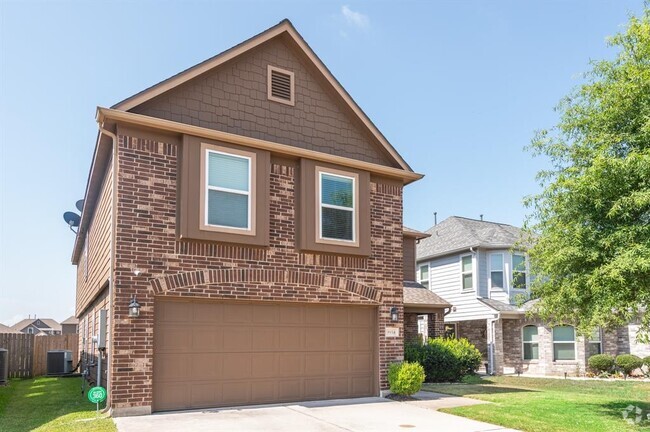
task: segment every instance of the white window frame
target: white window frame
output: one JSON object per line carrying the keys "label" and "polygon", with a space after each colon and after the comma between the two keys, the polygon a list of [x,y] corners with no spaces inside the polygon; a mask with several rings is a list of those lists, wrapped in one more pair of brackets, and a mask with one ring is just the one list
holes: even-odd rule
{"label": "white window frame", "polygon": [[[576,330],[574,326],[566,325],[560,325],[552,327],[551,332],[551,336],[553,347],[553,362],[575,362],[577,359],[577,341]],[[573,343],[574,352],[573,359],[563,359],[559,360],[555,358],[555,344],[567,344],[569,343]],[[570,341],[556,341],[554,335],[554,331],[556,327],[569,327],[573,328],[574,337],[572,342]]]}
{"label": "white window frame", "polygon": [[[205,164],[204,195],[204,225],[208,227],[247,232],[252,231],[252,192],[253,186],[252,171],[253,161],[252,157],[244,155],[218,150],[207,148],[205,151]],[[212,224],[209,223],[209,207],[208,203],[210,189],[211,190],[247,196],[247,227],[243,228],[224,225]],[[214,153],[247,160],[248,162],[248,183],[249,187],[247,192],[239,190],[209,185],[209,181],[210,153]]]}
{"label": "white window frame", "polygon": [[[426,287],[429,288],[430,284],[430,267],[428,263],[426,264],[422,264],[418,266],[417,278],[417,282],[421,284],[423,283],[423,282],[427,284]],[[422,279],[422,270],[425,266],[427,269],[427,279],[425,280]]]}
{"label": "white window frame", "polygon": [[[507,283],[505,275],[505,258],[504,253],[500,252],[495,253],[488,253],[488,284],[489,290],[495,289],[496,290],[500,290],[507,291]],[[492,287],[492,272],[502,272],[502,279],[503,287]],[[492,270],[492,257],[497,255],[501,255],[502,266],[500,270]]]}
{"label": "white window frame", "polygon": [[[539,361],[539,327],[536,326],[531,324],[527,324],[529,325],[524,325],[521,329],[522,351],[521,360],[534,362]],[[537,329],[537,332],[538,340],[534,342],[532,341],[525,341],[524,338],[524,329],[527,327],[533,327]],[[529,345],[537,344],[538,348],[538,354],[537,358],[526,359],[525,356],[525,345],[527,344],[531,344]]]}
{"label": "white window frame", "polygon": [[[358,183],[357,178],[352,175],[347,175],[326,170],[321,169],[317,171],[318,175],[318,186],[317,184],[318,192],[318,240],[326,242],[357,244],[357,225],[358,211],[357,207]],[[323,236],[323,225],[322,220],[323,208],[328,208],[352,212],[352,240],[326,237]],[[322,198],[322,181],[324,175],[352,180],[352,208],[323,203]]]}
{"label": "white window frame", "polygon": [[[527,291],[529,287],[528,268],[528,256],[523,253],[512,253],[510,267],[511,267],[510,284],[511,288],[520,291]],[[515,268],[514,267],[514,256],[520,256],[524,258],[524,270],[520,272],[524,273],[525,282],[526,288],[520,288],[515,286],[514,281]]]}
{"label": "white window frame", "polygon": [[603,346],[602,344],[603,334],[602,330],[599,326],[598,328],[594,330],[597,332],[598,336],[598,340],[596,341],[593,340],[590,335],[587,341],[589,345],[598,345],[598,350],[597,354],[603,354]]}
{"label": "white window frame", "polygon": [[30,325],[27,329],[27,334],[34,334],[34,328],[31,326]]}
{"label": "white window frame", "polygon": [[[464,254],[459,257],[460,274],[460,284],[461,292],[465,293],[475,291],[476,287],[476,281],[474,265],[474,255],[470,253],[471,254]],[[464,288],[464,281],[463,276],[471,272],[465,272],[463,269],[463,260],[465,257],[469,257],[471,261],[471,265],[472,285],[470,288]]]}

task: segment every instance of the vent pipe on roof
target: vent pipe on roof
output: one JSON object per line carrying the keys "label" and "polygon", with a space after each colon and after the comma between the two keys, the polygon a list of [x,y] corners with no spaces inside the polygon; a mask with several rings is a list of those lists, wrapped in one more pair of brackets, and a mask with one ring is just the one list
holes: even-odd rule
{"label": "vent pipe on roof", "polygon": [[480,220],[483,221],[483,219],[484,215],[482,214],[480,214]]}
{"label": "vent pipe on roof", "polygon": [[437,212],[434,212],[434,226],[438,225],[437,224]]}

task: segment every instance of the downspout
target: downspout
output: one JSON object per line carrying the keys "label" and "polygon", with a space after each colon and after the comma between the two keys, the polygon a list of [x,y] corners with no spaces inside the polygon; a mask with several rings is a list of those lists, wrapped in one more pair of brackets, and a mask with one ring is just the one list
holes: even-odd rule
{"label": "downspout", "polygon": [[[113,296],[115,268],[116,221],[117,203],[117,149],[118,139],[116,134],[104,128],[104,122],[98,124],[101,140],[101,133],[111,138],[112,142],[111,173],[112,177],[111,210],[111,236],[109,260],[109,285],[108,289],[109,309],[108,313],[109,319],[109,328],[113,328],[114,324],[113,305]],[[111,381],[110,377],[111,371],[108,365],[110,361],[106,364],[107,384],[107,392],[109,396],[107,399],[105,411],[106,412],[111,410]],[[109,336],[109,355],[111,360],[114,354],[113,347],[113,332],[107,329]],[[98,376],[98,385],[101,385],[101,376]],[[101,356],[98,355],[99,361],[101,366]]]}

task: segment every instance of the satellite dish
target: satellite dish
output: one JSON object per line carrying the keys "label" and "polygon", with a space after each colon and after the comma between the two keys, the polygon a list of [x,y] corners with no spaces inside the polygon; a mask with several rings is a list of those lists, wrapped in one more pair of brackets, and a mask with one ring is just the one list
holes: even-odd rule
{"label": "satellite dish", "polygon": [[83,199],[79,200],[78,200],[75,205],[77,209],[81,212],[83,211],[84,201]]}
{"label": "satellite dish", "polygon": [[80,223],[81,217],[77,214],[73,212],[65,212],[63,216],[63,217],[65,221],[68,225],[71,230],[76,233],[76,231],[74,231],[73,227],[78,227]]}

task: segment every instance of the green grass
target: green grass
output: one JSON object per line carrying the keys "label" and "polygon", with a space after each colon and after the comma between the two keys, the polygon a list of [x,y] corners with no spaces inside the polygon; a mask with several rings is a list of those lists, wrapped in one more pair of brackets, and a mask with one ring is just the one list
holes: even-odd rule
{"label": "green grass", "polygon": [[46,431],[58,431],[62,432],[75,431],[93,432],[116,431],[113,421],[100,413],[100,418],[96,418],[96,406],[88,401],[85,394],[81,395],[81,378],[51,378],[42,377],[34,379],[11,380],[8,386],[0,386],[0,428],[1,432]]}
{"label": "green grass", "polygon": [[650,431],[650,420],[641,425],[630,425],[623,419],[622,411],[631,405],[641,408],[644,416],[650,413],[650,383],[617,381],[613,382],[509,377],[492,377],[481,381],[472,380],[466,384],[423,384],[423,390],[472,398],[492,402],[487,404],[445,409],[440,410],[453,414],[524,431],[547,432],[563,431],[597,432]]}

